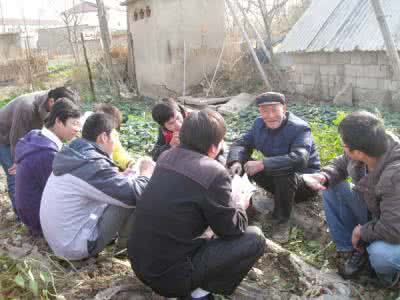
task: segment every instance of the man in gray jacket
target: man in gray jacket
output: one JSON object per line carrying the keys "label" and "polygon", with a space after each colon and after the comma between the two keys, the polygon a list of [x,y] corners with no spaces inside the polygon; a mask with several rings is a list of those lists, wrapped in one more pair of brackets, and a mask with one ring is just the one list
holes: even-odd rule
{"label": "man in gray jacket", "polygon": [[[359,273],[369,260],[379,279],[387,286],[392,286],[398,282],[400,271],[400,142],[398,138],[386,133],[383,122],[371,113],[360,111],[349,115],[339,124],[339,132],[342,140],[345,154],[331,161],[320,173],[303,175],[305,182],[312,188],[316,190],[325,190],[323,194],[325,212],[329,228],[338,252],[349,252],[353,255],[339,268],[339,273],[345,278],[351,278]],[[351,177],[352,183],[345,181],[347,177]]]}
{"label": "man in gray jacket", "polygon": [[42,129],[46,117],[55,102],[61,98],[67,98],[76,103],[79,103],[79,96],[72,91],[64,87],[59,87],[52,90],[34,92],[34,93],[22,95],[9,102],[6,106],[0,109],[0,163],[7,176],[8,191],[13,208],[15,213],[15,178],[16,166],[14,161],[15,147],[19,139],[33,129]]}
{"label": "man in gray jacket", "polygon": [[138,177],[132,174],[120,173],[117,167],[110,157],[113,151],[114,141],[111,133],[114,127],[114,123],[110,116],[102,113],[95,113],[86,120],[82,132],[82,138],[74,140],[70,145],[64,147],[55,157],[53,164],[53,171],[48,180],[43,193],[40,210],[40,218],[43,234],[49,245],[56,255],[71,260],[80,260],[97,254],[119,233],[118,245],[120,249],[126,247],[128,235],[132,225],[134,214],[134,208],[154,169],[154,164],[151,159],[143,160],[139,167]]}

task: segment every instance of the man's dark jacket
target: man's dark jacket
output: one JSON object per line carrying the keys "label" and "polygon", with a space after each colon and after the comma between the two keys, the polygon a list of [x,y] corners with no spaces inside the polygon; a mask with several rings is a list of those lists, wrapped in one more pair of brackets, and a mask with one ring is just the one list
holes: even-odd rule
{"label": "man's dark jacket", "polygon": [[13,158],[15,154],[15,147],[19,139],[33,129],[41,129],[43,126],[44,120],[48,113],[47,110],[48,91],[40,91],[29,94],[21,95],[10,102],[4,107],[0,109],[0,145],[10,145]]}
{"label": "man's dark jacket", "polygon": [[386,151],[378,160],[374,170],[367,172],[367,166],[363,163],[352,159],[346,155],[339,156],[331,161],[322,169],[322,173],[327,177],[329,186],[333,186],[351,176],[354,185],[353,190],[361,194],[361,198],[365,201],[373,219],[361,227],[361,239],[367,242],[371,242],[379,240],[394,244],[400,244],[400,139],[388,133],[387,137],[388,147]]}
{"label": "man's dark jacket", "polygon": [[314,173],[320,170],[320,161],[311,132],[309,125],[303,120],[293,114],[288,112],[285,119],[279,128],[275,129],[269,129],[261,117],[257,118],[252,127],[246,134],[232,144],[227,161],[227,165],[230,166],[235,162],[239,162],[243,164],[249,160],[253,151],[258,149],[264,156],[264,171],[267,176],[278,176],[291,174],[295,172],[304,173]]}
{"label": "man's dark jacket", "polygon": [[148,185],[136,207],[136,217],[132,237],[129,242],[128,251],[132,266],[137,276],[147,285],[157,292],[165,296],[175,297],[185,295],[190,291],[191,258],[205,244],[205,239],[200,237],[209,226],[219,238],[226,239],[238,237],[246,230],[248,223],[245,210],[233,208],[231,201],[231,179],[225,168],[218,162],[206,156],[182,147],[174,147],[159,158],[156,168]]}

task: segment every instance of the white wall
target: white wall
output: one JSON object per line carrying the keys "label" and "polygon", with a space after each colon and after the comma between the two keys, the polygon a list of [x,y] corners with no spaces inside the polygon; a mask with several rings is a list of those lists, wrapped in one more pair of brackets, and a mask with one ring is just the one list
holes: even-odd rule
{"label": "white wall", "polygon": [[[139,87],[142,93],[149,96],[161,96],[168,95],[171,90],[180,95],[183,91],[183,73],[184,43],[186,43],[187,63],[187,90],[201,81],[205,73],[213,73],[225,35],[224,0],[140,0],[129,5],[129,19],[134,41],[136,68]],[[150,7],[152,12],[150,17],[134,21],[134,10],[146,9],[146,5]]]}

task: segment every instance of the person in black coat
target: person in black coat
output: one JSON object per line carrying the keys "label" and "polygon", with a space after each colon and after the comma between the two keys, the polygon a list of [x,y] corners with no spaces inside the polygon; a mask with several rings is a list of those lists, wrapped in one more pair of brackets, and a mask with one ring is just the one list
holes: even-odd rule
{"label": "person in black coat", "polygon": [[[212,299],[209,292],[225,295],[231,295],[254,264],[264,253],[265,239],[261,229],[249,226],[245,210],[249,204],[243,199],[233,201],[232,196],[231,178],[224,166],[215,160],[220,150],[226,130],[224,121],[221,115],[211,110],[203,110],[198,112],[193,112],[184,120],[180,133],[180,145],[164,152],[159,158],[153,175],[136,208],[136,217],[132,235],[128,244],[128,254],[134,271],[138,278],[160,295],[167,297],[182,297],[186,299]],[[203,235],[209,226],[218,238],[208,238]]]}

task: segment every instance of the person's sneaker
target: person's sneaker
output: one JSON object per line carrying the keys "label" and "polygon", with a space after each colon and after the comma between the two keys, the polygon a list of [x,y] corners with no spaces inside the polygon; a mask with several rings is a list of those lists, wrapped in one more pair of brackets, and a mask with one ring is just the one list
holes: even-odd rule
{"label": "person's sneaker", "polygon": [[358,252],[359,251],[354,251],[352,255],[343,265],[339,267],[338,273],[345,279],[350,279],[355,277],[366,266],[368,261],[368,256],[366,252],[362,253]]}
{"label": "person's sneaker", "polygon": [[282,223],[274,224],[272,228],[272,240],[278,243],[282,243],[280,244],[286,243],[289,241],[290,229],[290,223],[288,222],[284,222],[286,223]]}

